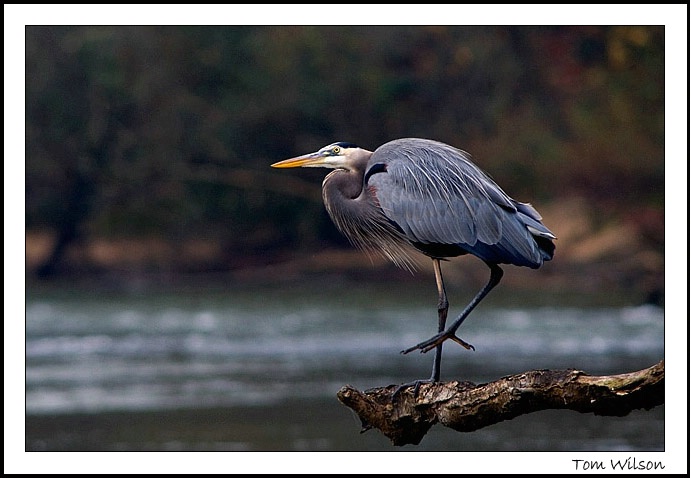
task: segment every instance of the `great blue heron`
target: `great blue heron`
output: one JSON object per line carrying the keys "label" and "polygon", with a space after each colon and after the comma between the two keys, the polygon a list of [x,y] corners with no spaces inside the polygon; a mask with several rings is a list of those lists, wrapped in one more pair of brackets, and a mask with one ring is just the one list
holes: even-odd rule
{"label": "great blue heron", "polygon": [[[271,166],[278,168],[303,167],[322,167],[336,169],[325,177],[322,186],[323,201],[331,218],[339,230],[356,246],[370,252],[381,253],[400,267],[413,270],[414,260],[410,253],[416,250],[432,258],[438,291],[438,334],[401,352],[406,354],[414,350],[427,352],[436,347],[431,379],[414,381],[417,392],[420,382],[439,382],[443,341],[450,339],[468,349],[474,348],[456,336],[456,331],[468,315],[502,278],[501,263],[537,268],[553,257],[555,235],[541,223],[541,215],[529,204],[515,201],[471,161],[468,153],[443,143],[427,139],[405,138],[388,142],[372,152],[346,142],[333,143],[309,154],[278,162]],[[440,260],[465,254],[473,254],[485,262],[490,269],[490,279],[446,330],[448,305]]]}

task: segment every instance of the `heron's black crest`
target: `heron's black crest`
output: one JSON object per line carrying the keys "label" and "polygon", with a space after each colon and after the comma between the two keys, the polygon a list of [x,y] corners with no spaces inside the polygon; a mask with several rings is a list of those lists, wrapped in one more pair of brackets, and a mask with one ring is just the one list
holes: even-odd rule
{"label": "heron's black crest", "polygon": [[353,143],[349,142],[338,142],[333,144],[345,149],[352,148],[359,148],[359,146]]}

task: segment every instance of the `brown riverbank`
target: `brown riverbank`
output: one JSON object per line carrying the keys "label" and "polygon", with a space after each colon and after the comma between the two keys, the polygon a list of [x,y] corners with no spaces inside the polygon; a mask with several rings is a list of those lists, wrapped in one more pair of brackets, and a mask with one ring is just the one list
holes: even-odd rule
{"label": "brown riverbank", "polygon": [[[113,280],[167,282],[198,280],[220,276],[244,283],[291,282],[314,276],[337,275],[357,280],[421,281],[408,272],[397,269],[385,260],[370,257],[350,247],[336,248],[328,245],[313,251],[286,249],[241,254],[225,249],[220,240],[202,239],[171,240],[162,237],[116,238],[89,237],[72,245],[65,255],[63,272],[59,280],[76,280],[103,277]],[[599,293],[603,290],[630,297],[633,302],[664,303],[664,217],[653,211],[635,218],[599,221],[583,200],[573,199],[541,208],[546,223],[558,236],[555,258],[537,271],[509,266],[502,285],[516,290],[563,291],[571,290],[575,293]],[[445,274],[450,282],[471,287],[486,280],[487,268],[474,257],[455,258],[445,265]],[[26,232],[26,264],[29,281],[33,280],[35,271],[50,253],[54,239],[49,232]],[[423,256],[418,275],[431,275],[431,266]]]}

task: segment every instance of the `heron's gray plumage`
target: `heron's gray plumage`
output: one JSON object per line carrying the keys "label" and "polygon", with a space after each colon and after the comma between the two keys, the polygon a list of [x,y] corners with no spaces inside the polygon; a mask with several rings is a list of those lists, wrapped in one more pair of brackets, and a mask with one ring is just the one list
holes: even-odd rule
{"label": "heron's gray plumage", "polygon": [[[530,205],[514,201],[490,178],[471,162],[467,153],[445,144],[429,140],[408,138],[389,142],[374,151],[367,164],[366,171],[378,164],[385,164],[381,173],[370,175],[363,191],[364,195],[371,191],[385,216],[400,229],[408,242],[432,256],[436,245],[459,246],[456,255],[471,253],[488,262],[512,264],[537,268],[552,257],[553,248],[534,240],[536,236],[548,240],[555,237],[540,221],[540,216]],[[398,234],[392,239],[400,239]],[[447,247],[444,251],[454,250]]]}

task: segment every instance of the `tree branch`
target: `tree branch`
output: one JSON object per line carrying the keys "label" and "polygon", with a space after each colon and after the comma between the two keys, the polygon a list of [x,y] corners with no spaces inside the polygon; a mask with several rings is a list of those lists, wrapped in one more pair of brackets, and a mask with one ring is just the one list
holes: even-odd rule
{"label": "tree branch", "polygon": [[419,443],[430,428],[438,422],[457,431],[469,432],[528,413],[548,409],[569,409],[584,413],[612,416],[625,416],[632,410],[642,408],[647,410],[664,403],[664,360],[651,367],[636,372],[607,376],[591,376],[576,370],[536,370],[505,377],[490,383],[477,385],[470,382],[456,381],[421,385],[417,397],[413,396],[412,387],[401,391],[394,400],[391,396],[398,386],[392,385],[361,392],[350,386],[344,386],[337,394],[339,400],[358,414],[363,426],[362,432],[376,427],[397,446]]}

